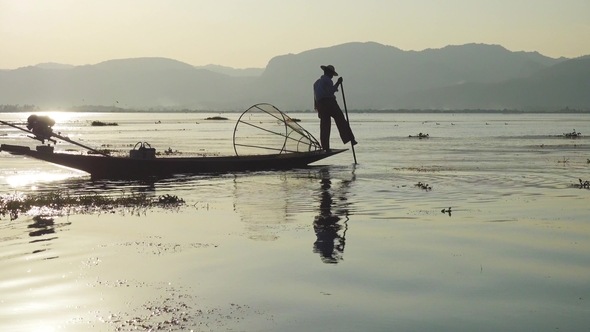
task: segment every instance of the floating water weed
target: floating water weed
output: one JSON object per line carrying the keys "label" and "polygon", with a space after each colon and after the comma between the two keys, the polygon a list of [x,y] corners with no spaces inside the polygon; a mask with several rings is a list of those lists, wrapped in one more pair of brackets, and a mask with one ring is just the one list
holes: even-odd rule
{"label": "floating water weed", "polygon": [[88,150],[87,153],[90,154],[100,154],[109,155],[116,150],[108,149],[99,149],[92,151],[93,150]]}
{"label": "floating water weed", "polygon": [[183,204],[185,203],[184,200],[175,195],[171,195],[167,194],[165,195],[163,195],[159,196],[158,200],[158,204],[171,205]]}
{"label": "floating water weed", "polygon": [[413,138],[417,138],[421,139],[425,138],[429,138],[429,134],[423,134],[421,131],[419,134],[414,136],[410,135],[407,137]]}
{"label": "floating water weed", "polygon": [[449,214],[447,215],[450,216],[452,215],[452,211],[451,209],[453,208],[449,207],[448,209],[443,209],[442,208],[441,213],[445,214]]}
{"label": "floating water weed", "polygon": [[134,193],[127,195],[124,193],[118,197],[97,194],[83,195],[70,195],[70,192],[59,191],[57,192],[46,193],[35,195],[26,195],[17,193],[10,195],[5,195],[0,197],[0,218],[4,217],[8,215],[11,220],[17,219],[19,214],[28,213],[33,210],[38,211],[44,211],[45,214],[51,211],[56,214],[71,213],[89,213],[109,211],[112,212],[117,209],[132,208],[134,213],[139,209],[146,209],[152,207],[172,208],[184,205],[185,201],[177,196],[168,194],[162,195],[155,199],[149,197],[145,194],[141,193]]}
{"label": "floating water weed", "polygon": [[575,128],[571,133],[565,133],[564,132],[563,137],[568,138],[578,138],[582,136],[580,132],[576,132]]}
{"label": "floating water weed", "polygon": [[432,190],[432,187],[429,185],[425,183],[419,182],[414,185],[414,186],[425,190],[428,191]]}
{"label": "floating water weed", "polygon": [[91,126],[118,126],[118,123],[112,122],[111,123],[99,121],[92,121],[91,124]]}

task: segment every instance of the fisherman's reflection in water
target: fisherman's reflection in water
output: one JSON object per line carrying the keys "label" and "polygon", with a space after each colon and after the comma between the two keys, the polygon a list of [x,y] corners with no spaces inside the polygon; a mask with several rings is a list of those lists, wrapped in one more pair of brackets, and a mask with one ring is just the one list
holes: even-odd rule
{"label": "fisherman's reflection in water", "polygon": [[348,226],[347,224],[349,212],[348,208],[349,204],[345,196],[348,188],[354,179],[354,173],[351,180],[346,181],[342,181],[338,187],[333,188],[329,168],[324,168],[320,170],[321,184],[321,189],[319,193],[320,204],[319,209],[320,214],[314,218],[314,228],[317,238],[314,244],[313,252],[318,253],[324,263],[331,264],[336,264],[343,259],[343,254],[346,240],[345,237]]}

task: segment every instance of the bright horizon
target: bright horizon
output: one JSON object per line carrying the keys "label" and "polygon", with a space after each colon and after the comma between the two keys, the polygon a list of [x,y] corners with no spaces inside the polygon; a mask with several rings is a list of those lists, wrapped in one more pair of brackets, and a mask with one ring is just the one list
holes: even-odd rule
{"label": "bright horizon", "polygon": [[573,58],[590,54],[590,0],[447,0],[439,2],[420,0],[366,0],[362,5],[356,0],[324,1],[296,0],[219,0],[215,1],[185,0],[127,0],[123,1],[105,0],[98,2],[78,0],[0,0],[0,69],[10,69],[50,62],[74,65],[94,64],[113,59],[145,57],[161,57],[173,59],[197,66],[214,64],[236,68],[264,68],[273,57],[351,42],[375,42],[407,50],[420,50],[472,43],[498,44],[512,51],[536,51],[546,56]]}

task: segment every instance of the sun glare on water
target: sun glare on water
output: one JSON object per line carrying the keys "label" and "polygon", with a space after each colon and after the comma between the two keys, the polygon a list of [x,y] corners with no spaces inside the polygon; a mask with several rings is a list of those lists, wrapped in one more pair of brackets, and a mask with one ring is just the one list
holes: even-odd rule
{"label": "sun glare on water", "polygon": [[34,190],[37,188],[36,184],[43,182],[45,183],[63,180],[74,177],[72,174],[61,174],[42,172],[36,173],[22,174],[6,176],[6,181],[11,188],[20,188],[27,187],[32,190]]}
{"label": "sun glare on water", "polygon": [[75,118],[79,118],[79,114],[75,112],[52,111],[51,111],[42,111],[44,112],[39,112],[35,113],[35,114],[43,116],[48,116],[52,119],[57,123],[65,123]]}

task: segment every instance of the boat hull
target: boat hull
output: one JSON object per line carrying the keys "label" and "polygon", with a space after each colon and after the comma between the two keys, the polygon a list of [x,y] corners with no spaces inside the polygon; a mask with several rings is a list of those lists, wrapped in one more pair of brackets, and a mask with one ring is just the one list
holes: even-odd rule
{"label": "boat hull", "polygon": [[322,151],[250,156],[221,156],[209,157],[137,159],[120,157],[109,157],[92,155],[45,152],[36,151],[24,146],[9,145],[3,144],[0,149],[16,155],[25,155],[37,159],[59,165],[68,167],[89,173],[93,179],[138,179],[154,177],[160,178],[178,174],[196,174],[275,170],[281,170],[306,167],[310,164],[345,151],[346,149],[333,150],[329,152]]}

